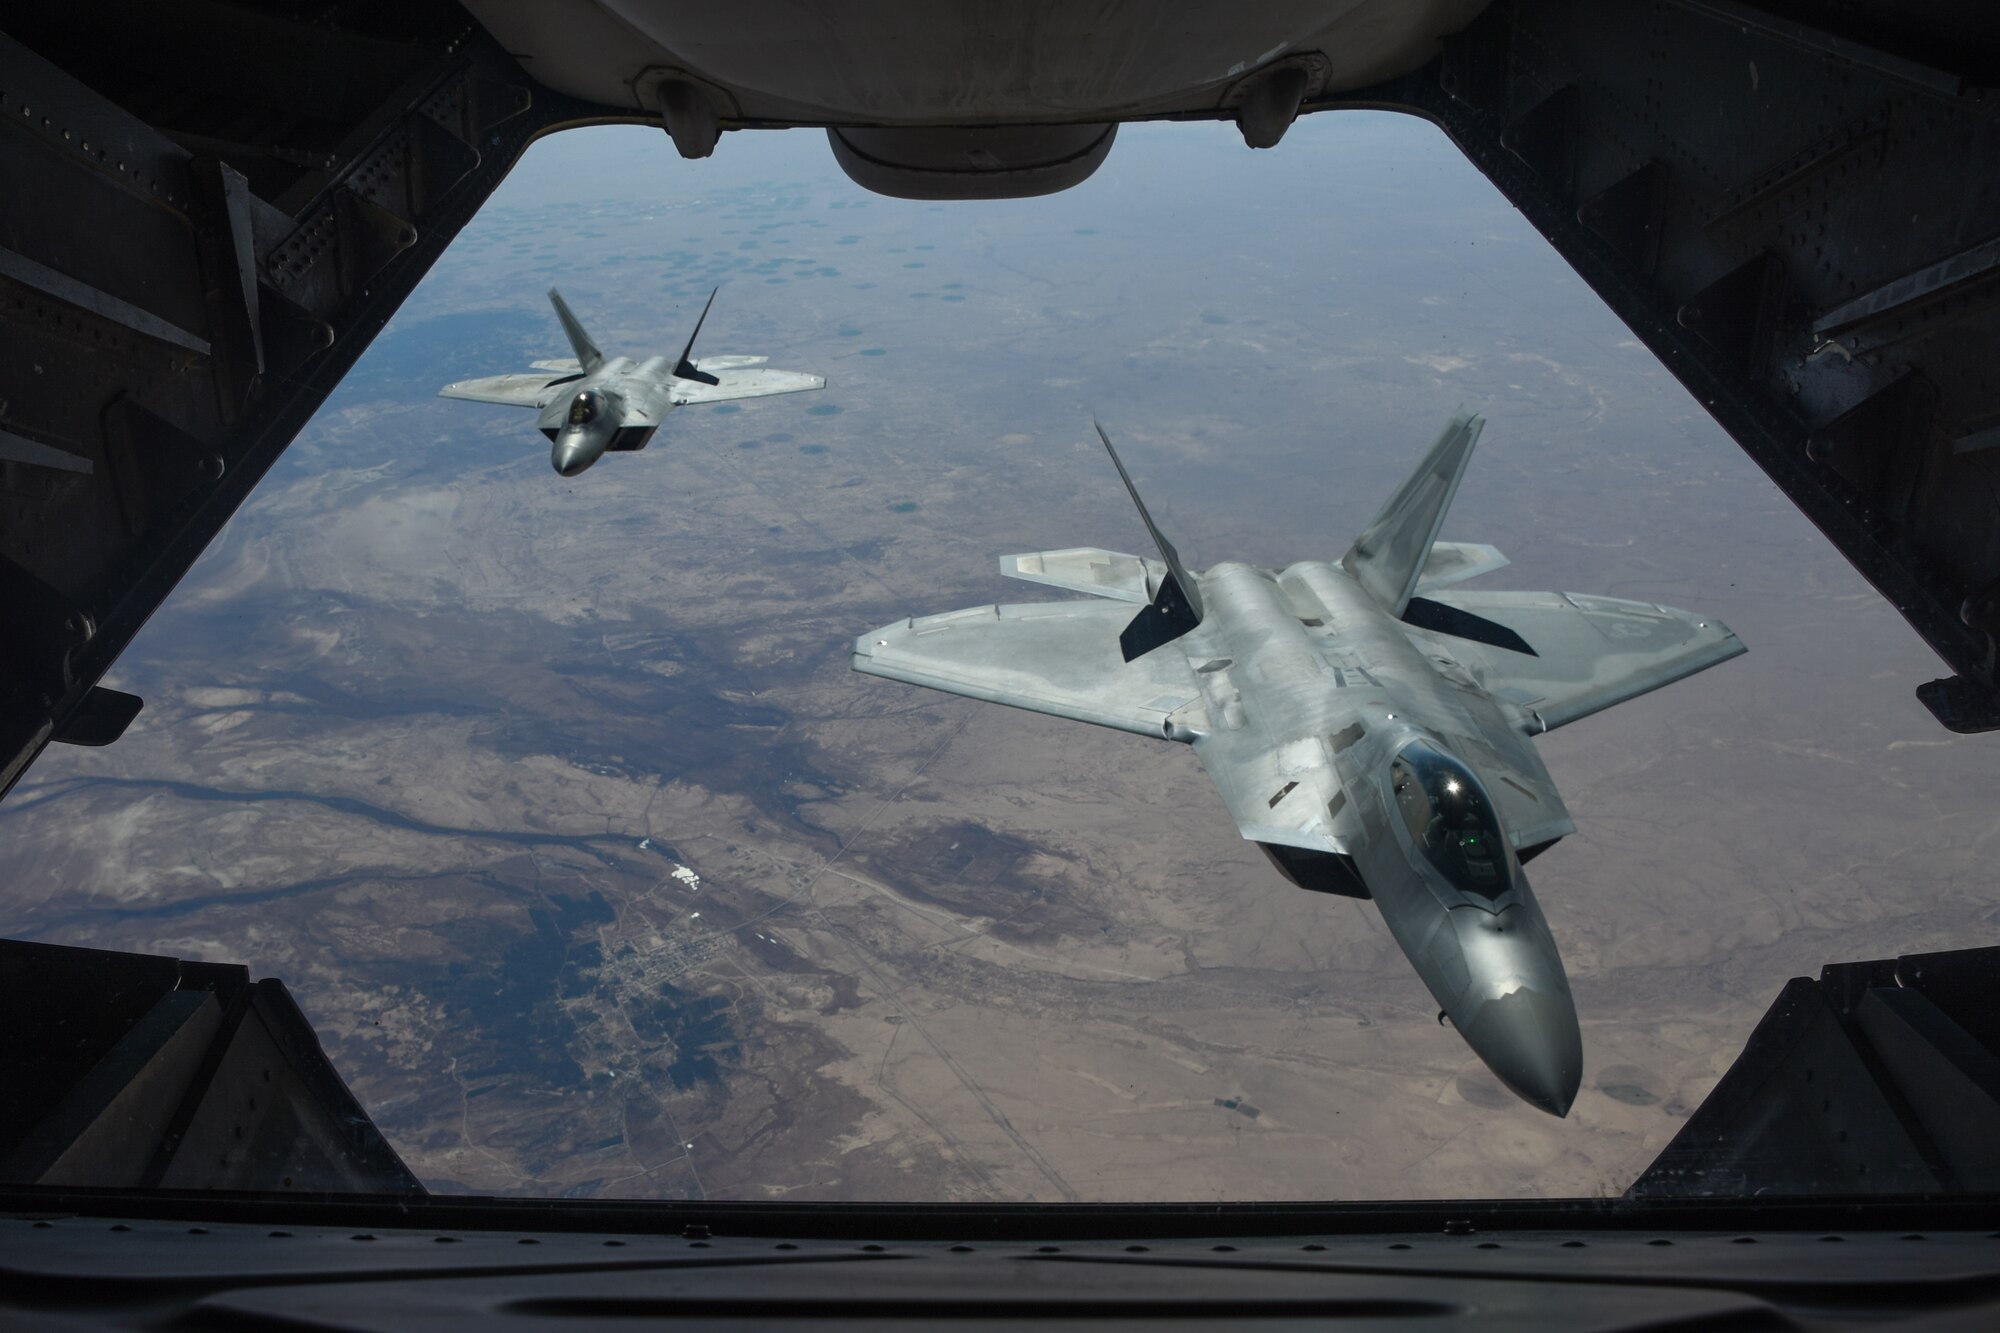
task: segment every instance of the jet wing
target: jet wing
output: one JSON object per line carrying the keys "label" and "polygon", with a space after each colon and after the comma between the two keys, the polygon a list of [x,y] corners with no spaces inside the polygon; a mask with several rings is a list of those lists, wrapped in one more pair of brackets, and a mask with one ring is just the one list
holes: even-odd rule
{"label": "jet wing", "polygon": [[1470,618],[1433,617],[1427,630],[1449,643],[1454,654],[1478,667],[1488,692],[1513,706],[1529,733],[1558,727],[1653,690],[1743,653],[1746,647],[1724,624],[1709,617],[1649,603],[1575,593],[1440,591],[1430,601]]}
{"label": "jet wing", "polygon": [[999,557],[1001,575],[1132,603],[1149,604],[1167,569],[1163,563],[1097,548],[1071,548]]}
{"label": "jet wing", "polygon": [[670,382],[669,397],[674,404],[711,403],[821,389],[826,383],[824,376],[803,373],[727,364],[749,358],[711,357],[695,365],[717,378],[718,384],[710,385],[696,380],[674,379]]}
{"label": "jet wing", "polygon": [[554,398],[558,387],[577,378],[577,373],[553,375],[544,370],[536,373],[513,373],[455,382],[444,386],[439,392],[439,396],[508,406],[543,407]]}
{"label": "jet wing", "polygon": [[1118,639],[1132,613],[1121,601],[1060,601],[980,607],[900,621],[858,638],[852,662],[854,670],[952,693],[1161,739],[1169,715],[1200,698],[1186,658],[1177,653],[1155,653],[1124,662]]}

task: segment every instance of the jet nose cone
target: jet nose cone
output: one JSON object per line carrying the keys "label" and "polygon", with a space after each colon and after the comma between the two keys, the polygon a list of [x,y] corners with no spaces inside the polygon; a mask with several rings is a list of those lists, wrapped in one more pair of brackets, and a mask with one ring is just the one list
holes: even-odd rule
{"label": "jet nose cone", "polygon": [[1567,1115],[1582,1079],[1582,1054],[1580,1032],[1573,1002],[1566,996],[1520,988],[1501,998],[1486,1001],[1462,1034],[1474,1051],[1506,1085],[1525,1100],[1559,1118]]}
{"label": "jet nose cone", "polygon": [[567,435],[555,444],[551,454],[551,463],[555,471],[563,477],[573,477],[585,470],[595,461],[595,455],[581,439],[573,439]]}

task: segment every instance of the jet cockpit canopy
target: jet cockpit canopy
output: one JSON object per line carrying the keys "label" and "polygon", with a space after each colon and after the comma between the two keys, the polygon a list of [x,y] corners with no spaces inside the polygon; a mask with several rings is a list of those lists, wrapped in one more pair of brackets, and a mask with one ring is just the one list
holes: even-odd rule
{"label": "jet cockpit canopy", "polygon": [[1424,740],[1413,741],[1402,749],[1391,763],[1391,787],[1396,806],[1416,848],[1453,888],[1481,905],[1487,905],[1515,886],[1515,866],[1492,803],[1479,780],[1462,761]]}
{"label": "jet cockpit canopy", "polygon": [[571,428],[588,425],[597,420],[604,410],[603,394],[594,390],[585,390],[575,395],[569,406],[566,423]]}

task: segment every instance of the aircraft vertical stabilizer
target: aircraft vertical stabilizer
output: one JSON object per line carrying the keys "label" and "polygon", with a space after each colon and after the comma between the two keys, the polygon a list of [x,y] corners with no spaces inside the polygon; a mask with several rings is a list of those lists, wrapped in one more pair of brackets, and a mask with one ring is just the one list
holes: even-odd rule
{"label": "aircraft vertical stabilizer", "polygon": [[1093,423],[1125,487],[1162,556],[1166,571],[1148,605],[1129,623],[1119,638],[1123,657],[1128,663],[1188,633],[1202,621],[1203,609],[1198,584],[1182,564],[1177,551],[1154,522],[1102,425]]}
{"label": "aircraft vertical stabilizer", "polygon": [[1343,557],[1340,565],[1392,616],[1403,616],[1485,422],[1483,417],[1461,408],[1416,468]]}
{"label": "aircraft vertical stabilizer", "polygon": [[603,354],[567,306],[557,289],[551,286],[548,294],[582,370],[586,373],[596,370],[604,359]]}
{"label": "aircraft vertical stabilizer", "polygon": [[715,375],[702,371],[691,358],[692,350],[701,328],[719,290],[719,286],[714,288],[673,371],[674,376],[678,379],[696,382],[712,386],[719,385],[720,381]]}

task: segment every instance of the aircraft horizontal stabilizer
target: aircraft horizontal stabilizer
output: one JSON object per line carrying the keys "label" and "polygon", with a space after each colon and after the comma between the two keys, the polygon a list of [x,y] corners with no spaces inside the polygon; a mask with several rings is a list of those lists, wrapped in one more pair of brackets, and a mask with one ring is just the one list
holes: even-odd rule
{"label": "aircraft horizontal stabilizer", "polygon": [[1126,602],[1145,604],[1152,600],[1152,590],[1167,573],[1163,563],[1097,548],[1071,548],[1002,556],[998,562],[1001,575]]}
{"label": "aircraft horizontal stabilizer", "polygon": [[1507,566],[1512,562],[1495,547],[1487,544],[1434,541],[1421,570],[1414,591],[1420,593],[1460,583]]}

